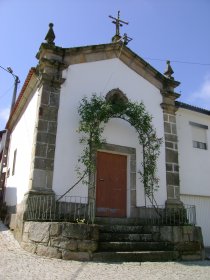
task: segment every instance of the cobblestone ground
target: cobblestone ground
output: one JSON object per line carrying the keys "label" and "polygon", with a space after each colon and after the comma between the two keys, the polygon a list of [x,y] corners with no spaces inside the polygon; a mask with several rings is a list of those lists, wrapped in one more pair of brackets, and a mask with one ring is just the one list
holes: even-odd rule
{"label": "cobblestone ground", "polygon": [[159,279],[164,280],[210,280],[210,261],[188,262],[171,262],[163,263],[159,262],[131,263],[104,263],[86,262],[66,261],[62,260],[45,258],[34,255],[22,250],[10,231],[0,222],[0,280],[14,279],[17,280],[53,280],[57,279],[62,280],[84,280],[104,280],[113,279],[128,280],[132,279],[151,280],[155,280]]}

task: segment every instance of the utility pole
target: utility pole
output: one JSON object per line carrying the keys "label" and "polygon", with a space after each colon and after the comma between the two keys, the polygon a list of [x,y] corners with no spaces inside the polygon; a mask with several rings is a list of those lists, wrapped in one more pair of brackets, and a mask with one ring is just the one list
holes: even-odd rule
{"label": "utility pole", "polygon": [[17,93],[17,89],[18,83],[20,83],[19,77],[13,73],[13,70],[9,67],[7,67],[7,69],[1,66],[0,67],[1,68],[5,71],[11,74],[15,80],[14,85],[14,87],[12,99],[10,110],[10,116],[11,114],[11,113],[15,104]]}
{"label": "utility pole", "polygon": [[[3,142],[4,142],[2,148],[1,146],[2,152],[0,160],[0,210],[2,210],[4,199],[5,180],[7,171],[3,171],[5,170],[3,169],[7,167],[8,157],[8,150],[10,138],[10,135],[8,130],[3,130],[5,131],[1,131],[1,139],[5,133],[4,139],[5,138]],[[20,83],[19,77],[13,73],[13,71],[9,66],[7,69],[3,67],[0,64],[0,68],[9,73],[12,75],[15,81],[14,83],[14,87],[11,105],[10,110],[10,116],[11,116],[16,100],[18,83]]]}
{"label": "utility pole", "polygon": [[11,113],[11,112],[14,106],[16,100],[17,92],[17,87],[19,82],[20,84],[20,81],[18,77],[19,76],[15,76],[15,80],[14,87],[13,96],[11,106],[10,115]]}

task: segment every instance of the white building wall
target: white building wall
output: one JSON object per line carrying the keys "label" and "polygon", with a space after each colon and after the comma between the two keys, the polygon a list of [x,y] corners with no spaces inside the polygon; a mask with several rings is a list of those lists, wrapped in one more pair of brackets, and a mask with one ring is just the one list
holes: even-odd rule
{"label": "white building wall", "polygon": [[[60,98],[60,105],[58,115],[58,122],[56,144],[53,184],[53,189],[57,195],[61,195],[78,180],[75,170],[77,162],[82,150],[81,144],[79,144],[79,140],[80,136],[77,132],[79,124],[78,106],[84,96],[91,96],[94,92],[98,95],[105,96],[111,89],[118,88],[124,92],[131,101],[143,101],[147,110],[153,117],[153,123],[157,130],[158,137],[164,137],[163,118],[163,114],[160,105],[162,101],[162,97],[158,89],[125,65],[118,59],[111,59],[109,60],[71,65],[64,73],[66,80],[62,86]],[[107,143],[121,145],[136,148],[137,152],[137,171],[141,168],[140,164],[140,160],[142,156],[141,152],[141,148],[138,143],[137,135],[134,129],[124,121],[115,119],[109,121],[105,128],[104,135],[106,139]],[[157,200],[159,204],[164,204],[166,199],[165,150],[163,144],[159,161],[158,175],[160,179],[160,189],[157,195]],[[143,187],[140,182],[138,174],[137,175],[137,205],[144,205],[144,200]],[[71,195],[87,196],[87,187],[80,185],[71,191]]]}
{"label": "white building wall", "polygon": [[[197,195],[202,196],[210,196],[210,116],[190,110],[180,108],[177,112],[177,125],[178,143],[179,155],[180,177],[180,190],[181,194]],[[207,150],[193,147],[193,140],[192,125],[189,123],[192,122],[203,125],[208,126],[208,129],[205,129],[206,134],[207,146]]]}
{"label": "white building wall", "polygon": [[210,195],[209,197],[203,196],[185,195],[181,195],[181,199],[184,203],[186,205],[195,205],[196,209],[196,217],[197,225],[201,227],[202,228],[202,232],[204,244],[204,246],[210,246],[210,224],[209,220],[210,206]]}
{"label": "white building wall", "polygon": [[[38,90],[33,96],[29,102],[27,107],[23,112],[17,124],[14,128],[11,134],[9,152],[8,166],[9,172],[9,177],[7,178],[5,200],[8,206],[13,206],[21,202],[25,193],[28,191],[29,179],[33,139],[37,110]],[[14,150],[17,150],[16,159],[15,172],[12,176],[13,164]]]}
{"label": "white building wall", "polygon": [[[197,225],[201,226],[205,246],[210,246],[210,224],[209,220],[210,206],[210,116],[190,110],[179,108],[177,112],[177,125],[178,143],[179,155],[180,177],[180,186],[181,200],[184,204],[196,206],[196,215]],[[202,125],[207,127],[203,131],[205,134],[206,139],[207,149],[193,148],[193,139],[197,137],[198,142],[203,140],[199,139],[199,135],[196,135],[190,122]]]}

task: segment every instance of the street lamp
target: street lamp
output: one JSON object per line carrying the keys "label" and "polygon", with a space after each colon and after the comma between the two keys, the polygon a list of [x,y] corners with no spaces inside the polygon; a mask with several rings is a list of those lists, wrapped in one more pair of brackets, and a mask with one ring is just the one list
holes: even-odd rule
{"label": "street lamp", "polygon": [[7,67],[7,69],[1,66],[0,67],[1,68],[5,71],[11,74],[15,80],[14,85],[13,95],[11,105],[10,112],[10,116],[12,111],[12,110],[14,106],[16,100],[17,90],[18,83],[20,83],[19,77],[13,73],[13,70],[9,67]]}

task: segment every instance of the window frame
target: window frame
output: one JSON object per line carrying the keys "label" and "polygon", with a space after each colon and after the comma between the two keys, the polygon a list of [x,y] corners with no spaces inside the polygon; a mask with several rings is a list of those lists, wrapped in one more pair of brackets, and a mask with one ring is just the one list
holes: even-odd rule
{"label": "window frame", "polygon": [[[193,148],[196,148],[204,150],[208,150],[207,141],[208,143],[207,138],[207,134],[206,137],[205,142],[203,142],[192,139]],[[198,123],[190,121],[189,120],[189,124],[193,127],[196,127],[204,130],[204,131],[208,130],[208,127],[209,126]]]}
{"label": "window frame", "polygon": [[16,175],[15,174],[16,161],[17,157],[17,149],[15,149],[13,154],[13,158],[12,171],[12,176]]}

